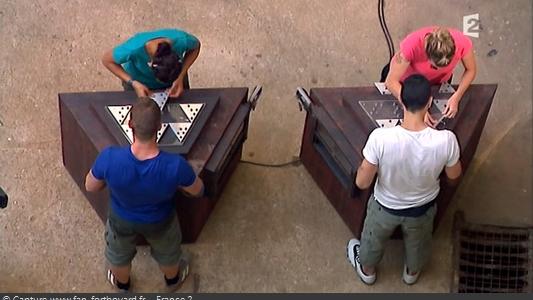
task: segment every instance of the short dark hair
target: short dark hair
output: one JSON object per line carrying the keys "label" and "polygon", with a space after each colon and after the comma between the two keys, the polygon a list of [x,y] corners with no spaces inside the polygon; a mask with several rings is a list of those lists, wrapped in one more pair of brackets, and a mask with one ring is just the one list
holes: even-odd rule
{"label": "short dark hair", "polygon": [[158,105],[151,99],[147,97],[140,97],[136,103],[132,106],[130,114],[130,123],[135,137],[141,141],[148,141],[154,138],[161,125],[161,112]]}
{"label": "short dark hair", "polygon": [[418,74],[414,74],[405,79],[402,85],[401,93],[400,97],[402,102],[408,111],[413,112],[419,111],[424,108],[427,104],[431,96],[431,86],[429,81],[422,75]]}
{"label": "short dark hair", "polygon": [[170,84],[176,80],[181,72],[182,68],[182,63],[178,54],[173,51],[171,45],[167,42],[160,42],[157,47],[157,49],[152,60],[152,67],[151,67],[155,77],[161,82]]}

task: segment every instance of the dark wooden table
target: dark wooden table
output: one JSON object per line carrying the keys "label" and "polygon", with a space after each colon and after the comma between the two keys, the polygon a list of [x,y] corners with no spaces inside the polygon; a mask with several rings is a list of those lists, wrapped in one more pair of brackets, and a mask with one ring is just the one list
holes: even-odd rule
{"label": "dark wooden table", "polygon": [[[354,180],[357,169],[363,158],[362,150],[371,131],[376,127],[363,110],[358,104],[358,100],[394,100],[393,96],[381,95],[375,87],[357,87],[355,88],[317,88],[310,91],[311,104],[308,110],[305,125],[300,156],[303,164],[347,225],[356,237],[360,237],[366,212],[367,201],[373,189],[360,190],[355,187]],[[465,172],[468,168],[475,152],[491,106],[498,85],[490,84],[488,85],[472,85],[465,94],[460,104],[459,111],[455,118],[446,122],[445,128],[452,130],[456,134],[461,150],[461,162]],[[441,189],[437,199],[438,210],[435,220],[435,226],[440,222],[458,186],[449,186],[442,174],[440,183]],[[438,88],[434,87],[432,93],[438,99]]]}
{"label": "dark wooden table", "polygon": [[[210,101],[217,99],[217,104],[189,151],[184,156],[203,180],[206,188],[206,195],[200,199],[186,197],[179,192],[174,195],[184,242],[194,242],[197,238],[241,157],[243,143],[247,137],[248,123],[251,106],[247,100],[248,88],[221,88],[219,89],[199,89],[185,90],[183,95],[178,99],[169,99],[169,102]],[[59,93],[59,104],[62,144],[63,163],[102,221],[106,221],[108,208],[108,191],[93,193],[86,192],[84,185],[85,177],[98,154],[106,147],[112,145],[125,145],[125,140],[117,137],[94,109],[93,105],[133,104],[136,100],[135,92],[93,92],[89,93]]]}

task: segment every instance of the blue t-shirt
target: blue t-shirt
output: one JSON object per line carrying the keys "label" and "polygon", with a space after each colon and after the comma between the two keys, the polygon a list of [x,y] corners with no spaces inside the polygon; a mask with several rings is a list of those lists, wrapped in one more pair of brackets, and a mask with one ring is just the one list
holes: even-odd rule
{"label": "blue t-shirt", "polygon": [[196,178],[194,171],[187,161],[179,155],[162,151],[154,158],[141,161],[136,158],[131,151],[130,145],[125,147],[108,147],[99,154],[91,170],[92,174],[96,179],[105,181],[110,192],[111,208],[119,217],[132,222],[143,223],[156,223],[165,219],[175,209],[174,194],[179,186],[185,187],[193,184]]}
{"label": "blue t-shirt", "polygon": [[133,80],[137,80],[145,85],[150,89],[162,89],[167,88],[171,85],[157,81],[152,70],[148,64],[151,60],[146,50],[145,45],[148,41],[159,38],[166,38],[172,41],[172,50],[178,54],[182,60],[185,53],[198,47],[199,43],[198,39],[192,35],[183,31],[175,29],[160,29],[158,30],[138,33],[113,49],[113,59],[116,64],[121,64],[125,71],[131,76]]}

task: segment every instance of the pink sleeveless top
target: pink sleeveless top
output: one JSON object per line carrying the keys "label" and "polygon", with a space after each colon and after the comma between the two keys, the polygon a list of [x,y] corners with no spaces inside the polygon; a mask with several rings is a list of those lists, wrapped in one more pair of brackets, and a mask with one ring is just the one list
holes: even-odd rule
{"label": "pink sleeveless top", "polygon": [[424,41],[426,35],[432,32],[435,27],[425,27],[409,34],[400,44],[400,50],[404,58],[410,61],[410,65],[400,80],[403,81],[412,74],[419,74],[423,75],[434,85],[448,81],[453,73],[453,71],[458,62],[472,49],[472,41],[461,32],[455,29],[448,28],[455,43],[456,50],[451,62],[447,67],[440,67],[436,70],[432,68],[431,64],[428,57],[425,52]]}

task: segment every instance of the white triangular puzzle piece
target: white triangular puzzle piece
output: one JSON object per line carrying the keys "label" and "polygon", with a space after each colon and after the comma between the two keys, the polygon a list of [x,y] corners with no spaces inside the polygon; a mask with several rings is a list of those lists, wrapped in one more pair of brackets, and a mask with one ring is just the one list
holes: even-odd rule
{"label": "white triangular puzzle piece", "polygon": [[448,83],[444,82],[446,83],[442,83],[439,89],[439,93],[446,93],[451,94],[455,93],[456,90],[453,87],[453,86]]}
{"label": "white triangular puzzle piece", "polygon": [[160,109],[161,110],[163,110],[166,103],[168,99],[168,93],[166,92],[157,92],[159,93],[154,93],[149,97],[156,102]]}
{"label": "white triangular puzzle piece", "polygon": [[163,123],[161,128],[157,133],[156,141],[159,142],[159,141],[165,132],[166,128],[167,129],[169,125],[168,123]]}
{"label": "white triangular puzzle piece", "polygon": [[127,138],[129,143],[132,144],[133,142],[133,133],[132,129],[127,125],[129,124],[124,124],[126,125],[121,125],[121,127]]}
{"label": "white triangular puzzle piece", "polygon": [[190,128],[192,123],[186,122],[179,122],[177,123],[169,123],[170,128],[172,129],[176,136],[179,142],[182,143],[184,140]]}
{"label": "white triangular puzzle piece", "polygon": [[127,125],[126,119],[130,120],[129,119],[129,114],[131,109],[131,105],[125,105],[123,106],[109,106],[107,107],[109,111],[113,117],[119,124],[120,125],[126,124]]}
{"label": "white triangular puzzle piece", "polygon": [[183,104],[180,104],[180,106],[183,111],[191,123],[192,122],[193,122],[200,112],[204,104],[198,103],[187,103]]}
{"label": "white triangular puzzle piece", "polygon": [[129,120],[130,122],[131,114],[131,109],[126,116],[126,117],[123,122],[122,125],[124,125],[128,126]]}
{"label": "white triangular puzzle piece", "polygon": [[381,82],[374,82],[374,84],[382,96],[383,95],[389,95],[392,93],[386,88],[385,83]]}
{"label": "white triangular puzzle piece", "polygon": [[[122,125],[121,126],[121,127],[123,131],[126,136],[129,143],[132,144],[133,142],[133,132],[131,128],[129,127],[127,123]],[[157,133],[157,137],[156,141],[159,142],[165,131],[168,127],[168,124],[164,123],[163,125],[162,123],[162,127]]]}
{"label": "white triangular puzzle piece", "polygon": [[439,109],[441,113],[446,109],[448,101],[448,99],[434,99],[433,102],[434,105]]}
{"label": "white triangular puzzle piece", "polygon": [[375,119],[376,122],[380,128],[389,128],[394,127],[401,124],[401,119]]}

